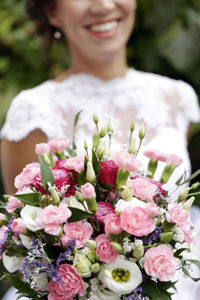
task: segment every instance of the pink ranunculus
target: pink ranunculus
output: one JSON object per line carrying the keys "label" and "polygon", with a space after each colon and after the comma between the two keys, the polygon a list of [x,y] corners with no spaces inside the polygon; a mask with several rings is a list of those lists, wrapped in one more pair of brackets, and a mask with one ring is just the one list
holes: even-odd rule
{"label": "pink ranunculus", "polygon": [[135,207],[126,207],[122,212],[120,215],[120,223],[123,230],[138,237],[146,235],[154,231],[156,227],[155,225],[155,221],[149,218],[148,213],[144,208],[137,206]]}
{"label": "pink ranunculus", "polygon": [[119,167],[116,165],[114,161],[110,160],[108,161],[102,161],[100,165],[99,180],[100,183],[104,184],[111,185],[115,186],[116,182],[116,178]]}
{"label": "pink ranunculus", "polygon": [[151,150],[144,151],[144,153],[143,154],[150,159],[155,162],[156,161],[161,161],[165,162],[166,160],[166,156],[162,151],[154,149],[149,149]]}
{"label": "pink ranunculus", "polygon": [[19,234],[20,234],[26,231],[26,226],[23,220],[24,219],[18,218],[16,219],[14,219],[11,225],[11,228],[14,233]]}
{"label": "pink ranunculus", "polygon": [[138,177],[135,179],[130,179],[127,184],[132,186],[132,188],[134,196],[146,201],[153,202],[153,198],[156,194],[157,190],[157,186],[156,185],[152,183],[144,177]]}
{"label": "pink ranunculus", "polygon": [[104,224],[104,219],[106,215],[114,213],[114,206],[113,208],[112,204],[103,202],[104,201],[100,201],[96,204],[98,204],[98,209],[96,214],[98,222],[103,222]]}
{"label": "pink ranunculus", "polygon": [[62,229],[60,225],[61,224],[67,221],[67,219],[71,216],[71,212],[68,207],[67,204],[63,203],[62,203],[58,206],[52,205],[53,204],[46,206],[48,207],[43,208],[39,216],[37,217],[36,222],[39,227],[44,229],[45,232],[52,235],[58,235],[61,233]]}
{"label": "pink ranunculus", "polygon": [[85,200],[86,199],[90,199],[94,197],[95,197],[96,193],[95,195],[95,190],[93,185],[91,183],[87,183],[81,186],[81,192]]}
{"label": "pink ranunculus", "polygon": [[145,209],[149,217],[152,218],[157,216],[159,212],[159,207],[154,203],[147,203],[147,204]]}
{"label": "pink ranunculus", "polygon": [[100,261],[107,263],[111,263],[115,261],[118,256],[118,254],[114,249],[110,243],[110,242],[106,234],[100,234],[95,240],[97,244],[96,252],[99,256],[100,257]]}
{"label": "pink ranunculus", "polygon": [[46,143],[39,143],[41,144],[36,144],[35,148],[35,152],[38,156],[42,155],[46,153],[47,155],[50,151],[50,148],[48,144]]}
{"label": "pink ranunculus", "polygon": [[158,279],[161,281],[167,281],[172,280],[176,270],[178,268],[179,264],[179,259],[175,258],[172,251],[168,246],[164,245],[159,245],[159,246],[148,249],[145,255],[144,269],[148,275]]}
{"label": "pink ranunculus", "polygon": [[174,154],[168,154],[166,158],[166,160],[167,164],[172,165],[175,167],[177,167],[183,162],[182,158],[181,158],[178,156]]}
{"label": "pink ranunculus", "polygon": [[117,215],[113,213],[114,214],[110,214],[106,216],[105,216],[104,220],[105,226],[105,232],[107,236],[110,233],[115,234],[119,234],[123,231],[122,230],[120,222],[120,217]]}
{"label": "pink ranunculus", "polygon": [[[64,196],[67,197],[68,197],[75,194],[75,190],[73,181],[70,176],[69,172],[64,168],[52,168],[52,171],[54,179],[55,184],[58,190],[61,191],[62,187],[67,186],[66,191]],[[42,192],[40,193],[46,194],[46,192],[43,186],[43,185],[40,173],[38,176],[37,175],[33,181],[33,186],[37,189],[35,190]]]}
{"label": "pink ranunculus", "polygon": [[74,239],[75,237],[76,241],[76,246],[77,248],[81,248],[85,246],[86,240],[90,239],[90,238],[93,233],[93,229],[90,223],[89,223],[85,221],[77,221],[79,222],[74,222],[66,223],[64,226],[64,233],[61,239],[63,245],[66,246],[70,240]]}
{"label": "pink ranunculus", "polygon": [[80,295],[78,296],[83,296],[84,294],[84,283],[82,278],[72,266],[68,264],[61,264],[58,269],[58,277],[60,277],[62,282],[58,281],[54,282],[55,281],[50,281],[47,287],[47,289],[50,293],[48,296],[48,300],[73,300],[76,294]]}
{"label": "pink ranunculus", "polygon": [[170,223],[176,223],[183,231],[188,230],[191,228],[191,221],[189,213],[184,209],[183,209],[181,205],[177,203],[170,203],[168,206],[167,221]]}
{"label": "pink ranunculus", "polygon": [[18,200],[16,197],[12,196],[10,198],[9,196],[8,203],[5,207],[5,209],[9,212],[7,213],[11,213],[13,212],[18,208],[23,206],[24,205],[22,201]]}
{"label": "pink ranunculus", "polygon": [[17,176],[16,176],[14,185],[18,190],[22,190],[32,184],[34,178],[39,174],[40,174],[40,164],[38,163],[29,163],[31,164],[27,164],[21,173]]}
{"label": "pink ranunculus", "polygon": [[131,154],[126,151],[123,151],[115,155],[115,160],[118,167],[124,170],[127,170],[131,172],[136,172],[141,166],[141,162],[136,158],[134,154]]}
{"label": "pink ranunculus", "polygon": [[77,172],[80,173],[84,171],[84,156],[85,158],[84,154],[81,154],[81,155],[74,157],[70,158],[66,160],[64,165],[63,165],[66,169],[71,171],[72,170]]}
{"label": "pink ranunculus", "polygon": [[68,146],[70,142],[69,139],[57,138],[54,139],[48,142],[48,144],[50,148],[50,152],[57,153],[55,152],[59,152],[63,150]]}

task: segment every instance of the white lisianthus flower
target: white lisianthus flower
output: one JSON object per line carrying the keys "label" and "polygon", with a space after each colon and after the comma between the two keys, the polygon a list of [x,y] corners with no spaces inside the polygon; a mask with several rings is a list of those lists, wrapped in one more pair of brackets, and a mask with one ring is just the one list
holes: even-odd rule
{"label": "white lisianthus flower", "polygon": [[120,214],[126,207],[134,207],[138,206],[144,208],[146,208],[147,205],[148,204],[134,197],[131,197],[133,198],[129,201],[124,200],[122,199],[118,200],[118,202],[116,204],[115,209],[116,213]]}
{"label": "white lisianthus flower", "polygon": [[121,257],[118,257],[113,263],[104,265],[101,270],[99,274],[99,278],[104,285],[106,287],[117,294],[121,295],[131,293],[137,286],[141,284],[142,280],[142,274],[139,268],[135,262],[128,261]]}
{"label": "white lisianthus flower", "polygon": [[28,229],[34,232],[41,229],[36,223],[36,220],[42,210],[40,207],[36,207],[28,205],[24,205],[26,206],[22,209],[20,214],[25,224]]}
{"label": "white lisianthus flower", "polygon": [[104,290],[97,290],[97,295],[98,299],[103,300],[120,300],[121,296],[121,294],[114,293],[113,291],[110,291],[106,289],[102,289]]}
{"label": "white lisianthus flower", "polygon": [[30,249],[32,246],[32,238],[23,234],[20,234],[19,236],[24,247],[28,249]]}
{"label": "white lisianthus flower", "polygon": [[3,257],[3,264],[5,268],[6,268],[9,273],[12,273],[18,270],[23,261],[24,258],[22,257],[12,256],[8,256],[4,254]]}

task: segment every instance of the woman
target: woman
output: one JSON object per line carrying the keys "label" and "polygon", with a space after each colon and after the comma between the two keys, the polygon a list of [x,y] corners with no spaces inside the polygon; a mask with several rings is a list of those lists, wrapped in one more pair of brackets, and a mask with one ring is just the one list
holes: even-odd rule
{"label": "woman", "polygon": [[[131,33],[134,24],[136,4],[136,0],[48,0],[44,1],[36,0],[28,0],[27,5],[30,16],[36,21],[39,31],[48,34],[53,32],[57,37],[62,33],[66,40],[70,50],[72,62],[70,68],[54,80],[48,80],[37,87],[33,89],[21,92],[13,101],[9,110],[5,124],[2,130],[2,168],[5,187],[8,193],[14,192],[13,182],[15,177],[27,163],[37,160],[34,153],[35,144],[57,137],[72,137],[73,119],[77,112],[83,109],[77,134],[77,142],[81,136],[85,138],[92,129],[92,116],[94,111],[99,115],[99,119],[105,122],[110,116],[114,123],[114,126],[123,130],[114,138],[121,143],[127,143],[130,122],[134,119],[137,129],[142,121],[147,127],[146,142],[149,148],[157,148],[169,153],[177,154],[183,158],[185,163],[182,168],[178,168],[174,174],[174,178],[178,177],[184,170],[190,171],[190,164],[187,149],[187,135],[190,123],[199,121],[200,118],[196,94],[188,84],[153,74],[140,72],[128,67],[126,57],[126,45]],[[196,299],[196,290],[192,289],[194,296],[184,285],[179,292],[179,299]]]}

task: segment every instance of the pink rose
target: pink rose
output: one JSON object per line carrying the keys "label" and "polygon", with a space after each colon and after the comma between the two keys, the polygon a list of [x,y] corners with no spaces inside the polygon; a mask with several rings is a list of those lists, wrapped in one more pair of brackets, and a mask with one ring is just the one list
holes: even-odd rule
{"label": "pink rose", "polygon": [[14,182],[15,187],[19,190],[22,190],[32,184],[34,178],[39,174],[40,174],[40,164],[38,163],[31,163],[27,165],[26,165],[22,172],[15,178],[15,184]]}
{"label": "pink rose", "polygon": [[57,153],[55,152],[59,152],[63,150],[68,146],[70,142],[69,139],[66,139],[66,140],[62,138],[56,138],[48,142],[48,144],[50,148],[50,152]]}
{"label": "pink rose", "polygon": [[61,239],[63,245],[66,246],[70,240],[74,239],[75,237],[76,241],[76,246],[77,248],[81,248],[85,246],[86,240],[90,239],[90,238],[93,233],[93,229],[90,223],[83,221],[80,221],[76,222],[66,223],[64,226],[64,233]]}
{"label": "pink rose", "polygon": [[108,238],[105,234],[100,234],[95,240],[97,244],[96,252],[99,256],[100,257],[100,261],[107,263],[111,263],[115,261],[118,256],[118,254],[114,249],[110,243],[109,239]]}
{"label": "pink rose", "polygon": [[170,223],[176,223],[183,231],[185,230],[189,230],[191,227],[191,221],[189,213],[184,209],[183,209],[181,205],[177,203],[170,203],[168,206],[167,221]]}
{"label": "pink rose", "polygon": [[155,225],[155,221],[149,218],[148,214],[144,208],[137,206],[135,207],[126,207],[122,212],[120,215],[120,221],[122,229],[127,232],[136,236],[143,236],[148,234],[155,230],[156,226]]}
{"label": "pink rose", "polygon": [[58,269],[58,277],[60,277],[62,281],[62,283],[58,281],[54,282],[55,281],[50,281],[47,287],[47,289],[50,293],[48,296],[48,300],[73,300],[75,295],[78,294],[79,296],[83,296],[84,294],[84,284],[83,280],[80,276],[72,266],[68,264],[61,264]]}
{"label": "pink rose", "polygon": [[141,166],[141,162],[136,158],[134,154],[131,154],[126,151],[123,151],[118,154],[115,155],[115,160],[118,167],[124,170],[128,170],[130,172],[134,172],[138,170]]}
{"label": "pink rose", "polygon": [[51,205],[53,204],[46,206],[48,207],[43,208],[39,216],[37,217],[36,222],[39,227],[44,229],[45,232],[52,235],[58,235],[61,233],[62,229],[60,225],[61,224],[67,221],[67,219],[71,216],[71,212],[68,207],[65,203],[61,203],[59,206]]}
{"label": "pink rose", "polygon": [[84,171],[84,156],[85,158],[84,154],[81,154],[81,155],[67,159],[65,162],[65,164],[63,166],[67,169],[71,171],[72,170],[76,171],[76,172],[80,173]]}
{"label": "pink rose", "polygon": [[106,215],[114,213],[114,206],[113,208],[112,204],[103,202],[104,201],[100,201],[96,204],[98,205],[98,209],[96,214],[98,222],[103,222],[104,224],[104,219]]}
{"label": "pink rose", "polygon": [[175,258],[172,251],[168,246],[164,245],[159,245],[159,246],[148,249],[146,253],[145,252],[145,257],[144,268],[147,274],[150,276],[158,278],[161,281],[167,281],[172,280],[172,279],[179,264],[179,259]]}
{"label": "pink rose", "polygon": [[120,234],[122,231],[121,225],[120,222],[120,217],[117,215],[113,213],[114,214],[110,214],[106,216],[105,216],[104,220],[105,226],[105,232],[107,236],[110,233],[116,234]]}
{"label": "pink rose", "polygon": [[96,193],[95,195],[95,190],[93,185],[91,183],[87,183],[81,186],[81,192],[85,200],[86,199],[90,199],[94,197],[95,197]]}
{"label": "pink rose", "polygon": [[39,143],[41,144],[36,144],[35,149],[35,153],[39,156],[46,153],[47,155],[50,151],[50,148],[48,144],[46,143]]}
{"label": "pink rose", "polygon": [[116,178],[119,167],[116,165],[114,161],[110,160],[108,161],[102,161],[100,165],[99,180],[100,183],[104,184],[111,185],[115,186],[116,182]]}
{"label": "pink rose", "polygon": [[162,152],[158,150],[154,149],[150,149],[152,150],[145,151],[143,154],[150,159],[155,162],[156,161],[161,161],[165,162],[166,160],[166,155]]}
{"label": "pink rose", "polygon": [[129,180],[127,184],[129,185],[131,184],[134,196],[146,201],[153,202],[153,197],[156,195],[157,191],[157,186],[153,184],[148,180],[144,177],[137,177],[137,178],[133,180]]}
{"label": "pink rose", "polygon": [[[67,186],[64,197],[68,197],[75,194],[75,190],[73,181],[70,176],[69,172],[64,168],[53,168],[52,171],[54,179],[55,184],[58,190],[61,191],[62,187]],[[39,175],[37,175],[33,181],[33,186],[37,189],[35,190],[42,192],[40,193],[46,194],[46,192],[43,186],[43,185],[40,173]]]}
{"label": "pink rose", "polygon": [[18,208],[23,206],[24,205],[22,201],[18,200],[16,197],[12,196],[10,198],[9,196],[8,203],[5,207],[5,209],[9,212],[7,213],[11,213],[13,212]]}
{"label": "pink rose", "polygon": [[14,219],[11,225],[11,228],[14,233],[19,234],[20,234],[26,231],[26,226],[23,220],[24,219],[18,218],[16,219]]}
{"label": "pink rose", "polygon": [[178,167],[183,161],[181,158],[174,154],[170,154],[166,155],[166,160],[167,164],[172,165],[175,167]]}

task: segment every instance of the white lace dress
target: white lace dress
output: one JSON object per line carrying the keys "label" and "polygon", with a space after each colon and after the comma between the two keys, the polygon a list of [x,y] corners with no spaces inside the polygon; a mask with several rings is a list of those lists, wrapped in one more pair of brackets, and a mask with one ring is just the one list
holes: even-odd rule
{"label": "white lace dress", "polygon": [[[173,175],[172,182],[186,170],[190,173],[190,162],[187,147],[187,140],[186,138],[188,126],[190,122],[198,122],[200,118],[197,96],[191,86],[182,81],[172,79],[158,75],[137,71],[134,69],[129,69],[124,77],[105,81],[87,74],[78,74],[72,75],[61,82],[57,82],[49,80],[34,88],[29,90],[23,91],[12,101],[1,135],[10,141],[19,141],[24,138],[32,131],[36,129],[41,129],[46,135],[48,139],[59,137],[72,137],[72,130],[74,117],[78,111],[83,110],[80,120],[77,132],[77,141],[79,147],[83,147],[82,141],[89,136],[90,136],[94,129],[92,119],[94,111],[98,114],[100,122],[105,123],[110,117],[117,131],[114,144],[117,148],[117,143],[124,144],[128,143],[129,128],[131,121],[135,121],[137,131],[142,121],[145,125],[146,129],[146,135],[143,148],[154,148],[159,149],[166,153],[172,153],[177,154],[184,159],[184,164],[175,171]],[[193,285],[188,279],[181,283],[178,299],[185,299],[197,300],[195,294],[198,284]],[[197,216],[200,215],[197,208],[193,212],[196,216],[194,222],[197,222]],[[166,187],[173,191],[175,186],[171,185]],[[140,157],[145,162],[146,162],[141,152]],[[161,167],[157,173],[157,177],[161,171]]]}

